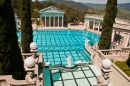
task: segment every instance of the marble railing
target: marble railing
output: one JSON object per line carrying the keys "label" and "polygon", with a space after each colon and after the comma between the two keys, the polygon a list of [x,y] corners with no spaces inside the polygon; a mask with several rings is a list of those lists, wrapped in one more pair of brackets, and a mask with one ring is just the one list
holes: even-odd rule
{"label": "marble railing", "polygon": [[130,53],[130,48],[122,48],[122,53]]}
{"label": "marble railing", "polygon": [[123,48],[121,49],[112,49],[102,50],[98,50],[98,51],[100,54],[100,56],[101,54],[103,58],[114,58],[118,57],[119,58],[123,58],[125,61],[128,57],[130,52],[130,48]]}

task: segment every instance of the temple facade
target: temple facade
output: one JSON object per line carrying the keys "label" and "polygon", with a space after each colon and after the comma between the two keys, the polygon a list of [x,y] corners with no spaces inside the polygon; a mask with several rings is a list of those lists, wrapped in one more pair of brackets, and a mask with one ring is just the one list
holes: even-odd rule
{"label": "temple facade", "polygon": [[41,27],[63,27],[64,25],[64,14],[65,12],[64,11],[52,6],[48,7],[39,11],[40,15],[40,19]]}

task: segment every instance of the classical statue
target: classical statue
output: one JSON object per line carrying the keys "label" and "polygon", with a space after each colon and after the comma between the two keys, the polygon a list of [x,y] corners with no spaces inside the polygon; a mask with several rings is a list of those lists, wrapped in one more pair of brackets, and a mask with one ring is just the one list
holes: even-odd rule
{"label": "classical statue", "polygon": [[33,72],[28,72],[25,78],[26,81],[28,85],[34,85],[35,86],[36,84],[36,77],[35,77]]}

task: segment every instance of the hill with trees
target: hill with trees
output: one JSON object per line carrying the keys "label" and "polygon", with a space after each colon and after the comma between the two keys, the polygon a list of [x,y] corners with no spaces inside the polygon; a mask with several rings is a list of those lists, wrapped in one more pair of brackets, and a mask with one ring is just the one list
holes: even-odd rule
{"label": "hill with trees", "polygon": [[53,0],[53,3],[58,4],[64,4],[76,9],[79,11],[83,12],[89,10],[87,9],[91,9],[91,8],[87,6],[82,4],[83,3],[71,1],[63,0]]}
{"label": "hill with trees", "polygon": [[[48,2],[39,2],[35,1],[37,2],[32,2],[31,5],[31,13],[33,18],[39,18],[40,16],[38,11],[45,8],[50,6],[54,6],[60,9],[65,10],[65,23],[75,21],[77,21],[75,22],[82,21],[83,23],[85,14],[93,14],[104,15],[105,13],[105,6],[107,5],[103,4],[99,4],[85,3],[81,3],[72,1],[64,0],[53,0],[51,3],[51,0]],[[130,11],[129,11],[123,8],[125,8],[125,7],[121,7],[122,5],[125,6],[124,4],[118,4],[118,12],[117,17],[121,18],[128,19],[130,20],[130,15],[129,17],[130,12]],[[12,1],[12,5],[15,12],[18,16],[20,19],[20,7],[19,0],[10,0]],[[126,5],[126,7],[128,6],[130,6],[130,5]],[[71,16],[69,15],[73,15],[73,17]]]}
{"label": "hill with trees", "polygon": [[[57,4],[50,2],[41,2],[35,1],[37,2],[31,2],[31,15],[32,13],[31,17],[34,18],[39,18],[40,17],[39,12],[39,10],[43,9],[50,6],[54,6],[60,9],[65,11],[65,15],[64,22],[65,25],[70,22],[74,22],[72,23],[76,24],[80,21],[84,22],[82,21],[84,21],[84,17],[87,12],[87,10],[85,11],[81,11],[77,9],[73,8],[73,7],[66,4]],[[15,12],[18,16],[20,19],[20,9],[19,0],[12,0],[12,5]],[[63,0],[59,0],[61,1]]]}
{"label": "hill with trees", "polygon": [[[130,3],[119,3],[117,6],[129,11],[130,11]],[[84,5],[90,7],[94,6],[95,7],[99,7],[106,6],[106,4],[100,4],[88,3],[81,3]]]}
{"label": "hill with trees", "polygon": [[125,3],[123,4],[118,4],[118,6],[123,8],[129,11],[130,11],[130,3]]}
{"label": "hill with trees", "polygon": [[[130,7],[129,8],[130,4],[130,3],[127,3],[123,4],[118,4],[117,7],[118,5],[118,10],[117,17],[120,18],[126,19],[130,20],[130,15],[129,17],[130,13],[130,9],[129,11]],[[86,3],[81,3],[87,6],[89,6],[93,9],[88,9],[88,12],[91,13],[100,15],[104,15],[105,13],[105,8],[106,4],[100,4]]]}

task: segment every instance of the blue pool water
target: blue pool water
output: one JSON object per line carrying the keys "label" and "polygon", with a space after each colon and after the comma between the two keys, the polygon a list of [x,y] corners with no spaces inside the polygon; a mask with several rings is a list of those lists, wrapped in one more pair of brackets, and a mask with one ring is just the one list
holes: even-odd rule
{"label": "blue pool water", "polygon": [[[72,58],[72,64],[74,65],[76,61],[80,60],[84,62],[84,61],[86,62],[91,60],[90,55],[84,48],[84,44],[86,39],[90,40],[88,45],[90,46],[93,45],[99,41],[100,37],[100,36],[96,34],[91,32],[87,32],[82,30],[34,30],[33,33],[33,41],[37,43],[38,48],[38,52],[43,52],[44,54],[43,59],[44,57],[44,62],[49,62],[51,63],[50,66],[57,65],[67,65],[66,58],[69,56],[73,57]],[[21,34],[22,33],[18,32],[17,33],[19,40],[21,39]]]}

